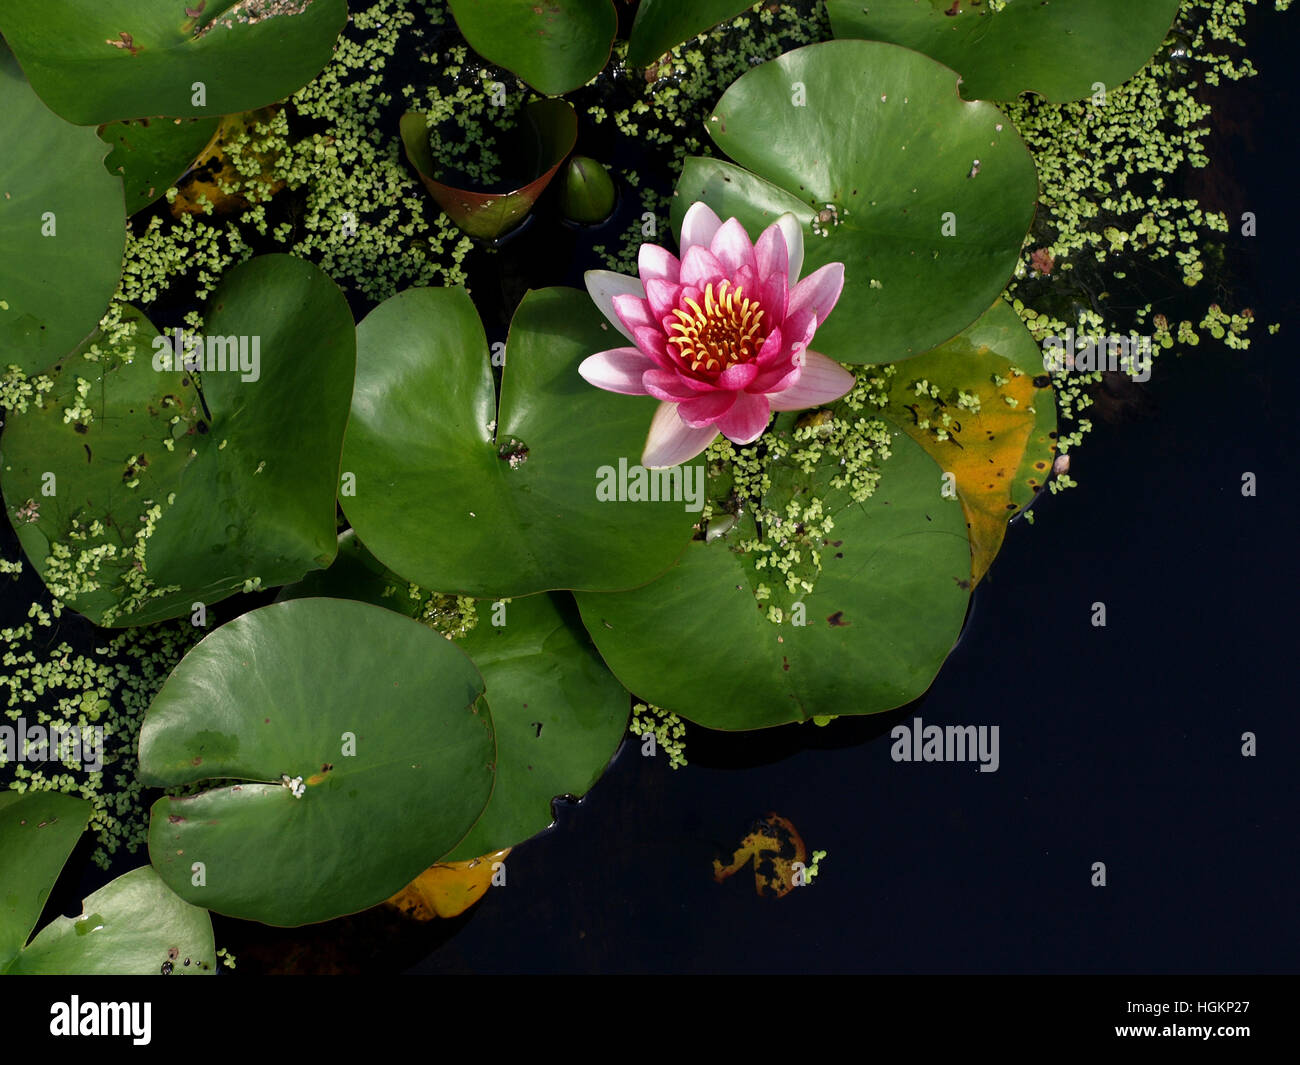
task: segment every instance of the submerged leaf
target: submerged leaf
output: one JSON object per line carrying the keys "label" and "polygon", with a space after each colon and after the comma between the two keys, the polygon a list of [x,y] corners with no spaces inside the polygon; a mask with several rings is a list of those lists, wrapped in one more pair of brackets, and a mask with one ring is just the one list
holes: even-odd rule
{"label": "submerged leaf", "polygon": [[807,851],[803,840],[794,825],[787,819],[775,813],[769,813],[763,818],[756,821],[733,855],[731,863],[725,864],[716,858],[713,863],[715,881],[720,883],[741,870],[752,861],[757,895],[769,897],[783,897],[798,885],[795,864],[806,865]]}
{"label": "submerged leaf", "polygon": [[416,920],[426,922],[434,919],[455,917],[471,908],[486,894],[498,869],[511,852],[507,848],[465,861],[438,863],[423,872],[408,885],[389,899],[386,904],[394,907]]}

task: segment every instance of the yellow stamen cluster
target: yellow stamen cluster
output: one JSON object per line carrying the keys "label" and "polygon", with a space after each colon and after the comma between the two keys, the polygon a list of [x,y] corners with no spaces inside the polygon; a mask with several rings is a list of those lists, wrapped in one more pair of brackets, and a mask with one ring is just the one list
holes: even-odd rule
{"label": "yellow stamen cluster", "polygon": [[678,308],[672,313],[677,320],[671,323],[667,344],[677,345],[677,355],[691,371],[718,374],[735,364],[751,362],[766,336],[762,331],[764,312],[758,302],[744,297],[742,286],[731,287],[730,280],[724,279],[719,283],[716,295],[711,282],[703,294],[703,306],[688,297],[683,301],[689,310]]}

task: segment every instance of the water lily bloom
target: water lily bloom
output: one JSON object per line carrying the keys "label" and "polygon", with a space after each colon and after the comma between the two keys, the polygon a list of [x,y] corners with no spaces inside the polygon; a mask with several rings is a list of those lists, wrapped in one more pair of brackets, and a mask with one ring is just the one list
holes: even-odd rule
{"label": "water lily bloom", "polygon": [[854,376],[834,361],[808,347],[819,324],[831,313],[843,288],[844,264],[832,263],[799,280],[803,259],[803,232],[794,214],[784,214],[752,243],[738,219],[723,222],[706,204],[694,203],[682,221],[680,258],[648,242],[640,247],[637,278],[602,270],[586,273],[587,290],[608,319],[632,344],[591,355],[578,368],[585,380],[601,389],[629,395],[650,395],[661,401],[651,425],[641,464],[649,468],[673,467],[700,454],[721,433],[737,444],[750,444],[764,432],[773,411],[799,410],[832,402],[850,391]]}

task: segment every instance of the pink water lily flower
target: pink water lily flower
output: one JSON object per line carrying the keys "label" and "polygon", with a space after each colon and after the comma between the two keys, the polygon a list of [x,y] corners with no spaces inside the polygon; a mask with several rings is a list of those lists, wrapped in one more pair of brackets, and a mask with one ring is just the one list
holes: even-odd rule
{"label": "pink water lily flower", "polygon": [[835,306],[843,287],[844,264],[832,262],[799,281],[803,260],[803,232],[795,216],[787,213],[767,228],[754,243],[735,217],[724,223],[706,204],[696,202],[687,212],[681,228],[681,259],[655,244],[642,244],[639,254],[639,279],[607,271],[589,271],[585,276],[588,291],[607,318],[633,344],[590,355],[578,370],[591,385],[620,394],[652,396],[662,401],[652,421],[641,464],[649,468],[671,468],[700,454],[721,433],[737,444],[750,444],[762,434],[773,411],[799,410],[832,402],[848,393],[855,377],[828,357],[808,349],[815,332]]}

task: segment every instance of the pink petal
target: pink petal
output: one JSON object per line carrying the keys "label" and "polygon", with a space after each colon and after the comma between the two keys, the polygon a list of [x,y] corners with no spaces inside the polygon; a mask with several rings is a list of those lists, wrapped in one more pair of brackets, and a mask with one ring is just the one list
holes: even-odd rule
{"label": "pink petal", "polygon": [[721,226],[721,221],[715,212],[704,202],[700,201],[693,204],[685,214],[681,227],[679,245],[683,260],[691,246],[701,245],[707,249],[717,231]]}
{"label": "pink petal", "polygon": [[746,390],[750,392],[767,394],[770,398],[788,389],[797,382],[803,370],[801,362],[780,362],[773,367],[760,373]]}
{"label": "pink petal", "polygon": [[829,358],[815,351],[806,351],[804,355],[804,362],[800,376],[792,386],[778,393],[768,395],[772,409],[778,411],[800,410],[825,405],[841,398],[852,388],[855,382],[854,375]]}
{"label": "pink petal", "polygon": [[716,256],[706,247],[694,245],[683,255],[680,280],[684,286],[693,286],[702,289],[709,283],[720,280],[724,275],[723,267]]}
{"label": "pink petal", "polygon": [[779,322],[785,319],[787,306],[789,266],[784,236],[778,224],[773,223],[761,235],[755,247],[755,254],[760,285],[758,291],[760,301],[765,310]]}
{"label": "pink petal", "polygon": [[784,349],[785,338],[779,327],[768,333],[762,347],[758,349],[758,356],[754,360],[759,369],[770,369],[776,365],[787,365],[789,361],[789,352]]}
{"label": "pink petal", "polygon": [[633,339],[629,330],[624,327],[614,310],[613,301],[616,296],[629,294],[644,298],[645,292],[640,279],[602,270],[586,271],[584,278],[588,292],[606,318],[629,340]]}
{"label": "pink petal", "polygon": [[765,429],[770,418],[770,409],[767,397],[747,392],[736,393],[736,402],[718,423],[717,428],[734,443],[741,444],[751,443],[760,436]]}
{"label": "pink petal", "polygon": [[645,467],[655,469],[669,468],[691,460],[704,451],[717,436],[717,427],[691,428],[681,421],[676,403],[662,403],[654,414],[641,462]]}
{"label": "pink petal", "polygon": [[735,364],[729,367],[717,378],[716,387],[723,390],[734,391],[744,389],[754,381],[758,374],[760,368],[756,362]]}
{"label": "pink petal", "polygon": [[674,357],[668,348],[665,335],[658,327],[638,327],[633,331],[636,347],[656,365],[666,370],[673,370],[677,365]]}
{"label": "pink petal", "polygon": [[642,377],[645,372],[655,367],[654,361],[635,348],[624,347],[601,352],[588,357],[579,365],[579,373],[589,383],[604,390],[629,395],[647,395],[646,390],[642,383]]}
{"label": "pink petal", "polygon": [[729,411],[737,401],[738,392],[715,391],[703,394],[678,404],[678,415],[685,424],[693,428],[702,428],[713,425]]}
{"label": "pink petal", "polygon": [[787,312],[789,318],[805,313],[812,313],[819,322],[824,322],[836,305],[844,284],[844,267],[842,263],[831,263],[819,269],[799,282],[790,294]]}
{"label": "pink petal", "polygon": [[646,243],[641,245],[638,257],[638,271],[643,284],[653,279],[677,283],[679,279],[680,265],[678,258],[660,246]]}
{"label": "pink petal", "polygon": [[643,374],[642,382],[648,394],[663,401],[674,402],[691,399],[703,393],[711,392],[715,390],[713,385],[668,369],[650,369]]}
{"label": "pink petal", "polygon": [[625,332],[633,334],[637,328],[659,328],[658,320],[654,317],[647,299],[631,294],[626,294],[613,297],[613,308],[617,317],[625,328]]}
{"label": "pink petal", "polygon": [[747,298],[761,298],[761,287],[757,271],[744,266],[734,273],[733,278],[735,286],[741,289]]}
{"label": "pink petal", "polygon": [[678,306],[682,291],[682,285],[662,280],[653,279],[646,282],[646,297],[656,324],[661,323]]}
{"label": "pink petal", "polygon": [[789,270],[788,277],[788,287],[793,289],[798,281],[804,261],[804,243],[803,228],[796,215],[788,211],[774,223],[783,234],[787,250]]}
{"label": "pink petal", "polygon": [[712,253],[721,263],[727,275],[735,277],[742,268],[747,267],[752,271],[757,271],[754,247],[745,229],[737,219],[731,218],[724,223],[714,236],[710,246]]}

